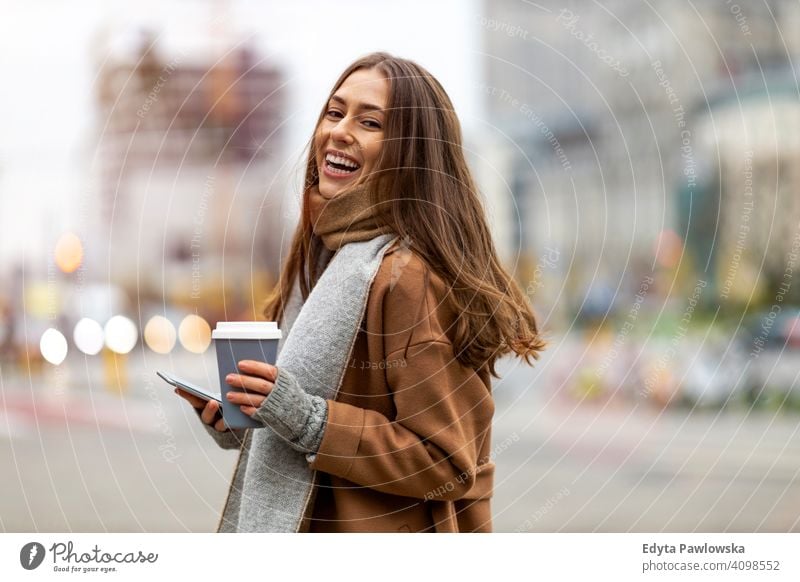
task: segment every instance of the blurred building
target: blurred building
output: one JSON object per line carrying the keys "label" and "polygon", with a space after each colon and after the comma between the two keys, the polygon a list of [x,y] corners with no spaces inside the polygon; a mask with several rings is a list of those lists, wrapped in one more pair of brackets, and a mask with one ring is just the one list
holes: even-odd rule
{"label": "blurred building", "polygon": [[[739,276],[758,269],[767,249],[765,238],[773,237],[768,263],[781,270],[800,217],[797,172],[798,71],[792,64],[800,61],[800,5],[789,0],[772,0],[761,3],[724,3],[711,0],[654,4],[616,0],[600,3],[586,1],[531,3],[503,0],[484,3],[483,14],[485,100],[495,131],[497,165],[508,169],[507,181],[519,208],[521,226],[516,243],[535,265],[548,245],[560,247],[567,289],[582,297],[596,285],[618,284],[634,265],[649,269],[665,232],[677,234],[688,252],[678,258],[719,293],[734,254],[743,213],[742,192],[746,162],[762,170],[754,172],[758,231],[749,245],[750,263],[736,270]],[[749,161],[742,152],[732,154],[731,144],[745,145],[746,127],[750,127]],[[728,107],[724,124],[715,118],[722,106]]]}
{"label": "blurred building", "polygon": [[285,101],[283,75],[278,65],[258,54],[247,42],[231,43],[228,49],[202,54],[163,51],[151,35],[144,34],[134,55],[109,56],[104,53],[97,81],[98,128],[95,169],[98,183],[99,241],[92,264],[108,267],[107,277],[140,294],[193,305],[206,313],[236,310],[247,304],[257,304],[278,273],[281,232],[279,210],[285,185],[279,181]]}
{"label": "blurred building", "polygon": [[800,304],[800,287],[791,284],[800,248],[800,131],[800,98],[789,69],[755,71],[740,82],[737,91],[721,91],[709,100],[708,112],[699,116],[699,127],[705,139],[702,148],[719,159],[719,171],[707,194],[707,198],[719,202],[713,210],[719,213],[718,231],[709,228],[709,235],[717,234],[716,248],[711,240],[697,251],[705,256],[715,247],[713,264],[719,295],[738,304],[758,303],[773,304],[779,295],[782,301]]}

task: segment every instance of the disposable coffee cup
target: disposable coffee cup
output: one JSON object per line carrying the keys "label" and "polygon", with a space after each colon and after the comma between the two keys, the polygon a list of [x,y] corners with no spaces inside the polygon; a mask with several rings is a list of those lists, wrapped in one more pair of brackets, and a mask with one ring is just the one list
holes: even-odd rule
{"label": "disposable coffee cup", "polygon": [[240,406],[227,400],[228,391],[246,392],[241,388],[230,386],[226,381],[227,374],[239,374],[238,361],[251,360],[268,363],[274,365],[277,357],[277,348],[281,333],[276,322],[219,322],[212,332],[218,365],[222,402],[222,412],[225,423],[229,428],[256,428],[263,427],[262,423],[253,419],[241,411]]}

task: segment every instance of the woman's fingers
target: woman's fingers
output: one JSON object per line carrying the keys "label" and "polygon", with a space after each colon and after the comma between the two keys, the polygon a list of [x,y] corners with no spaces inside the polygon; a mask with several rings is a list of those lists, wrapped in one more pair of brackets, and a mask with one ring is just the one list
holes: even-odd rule
{"label": "woman's fingers", "polygon": [[188,401],[194,408],[199,409],[203,409],[206,405],[206,401],[179,388],[175,388],[175,393]]}
{"label": "woman's fingers", "polygon": [[244,374],[231,373],[226,376],[226,383],[233,387],[242,388],[246,392],[234,391],[228,391],[227,397],[229,402],[239,405],[243,413],[250,416],[260,407],[264,400],[271,392],[274,386],[278,371],[276,367],[268,363],[249,360],[238,361],[238,370]]}
{"label": "woman's fingers", "polygon": [[208,401],[205,406],[201,414],[201,418],[204,423],[210,425],[214,424],[214,419],[219,409],[219,404],[215,401]]}
{"label": "woman's fingers", "polygon": [[238,366],[239,370],[249,374],[263,378],[270,382],[274,382],[277,377],[277,368],[274,366],[265,362],[261,362],[252,360],[243,360],[238,362]]}
{"label": "woman's fingers", "polygon": [[228,430],[223,418],[220,414],[218,420],[214,421],[220,408],[220,404],[215,401],[206,401],[194,395],[177,388],[174,391],[189,402],[195,408],[201,410],[200,418],[205,424],[213,426],[218,432],[224,432]]}
{"label": "woman's fingers", "polygon": [[228,401],[234,404],[242,406],[247,406],[257,408],[263,403],[266,398],[265,396],[257,394],[250,394],[242,392],[233,391],[229,391],[227,395]]}
{"label": "woman's fingers", "polygon": [[258,394],[250,394],[231,390],[228,392],[226,397],[231,404],[239,405],[242,412],[248,416],[252,416],[262,404],[266,400],[266,396]]}
{"label": "woman's fingers", "polygon": [[234,387],[243,388],[251,392],[259,393],[267,396],[271,391],[274,385],[271,381],[266,380],[265,378],[239,374],[229,374],[226,378],[226,383]]}

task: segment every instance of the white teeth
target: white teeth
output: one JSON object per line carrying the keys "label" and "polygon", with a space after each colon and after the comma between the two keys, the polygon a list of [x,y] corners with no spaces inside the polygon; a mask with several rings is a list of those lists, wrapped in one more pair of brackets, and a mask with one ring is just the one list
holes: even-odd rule
{"label": "white teeth", "polygon": [[360,166],[354,162],[341,156],[333,155],[335,154],[327,153],[325,159],[329,162],[335,163],[341,165],[354,169],[358,169]]}

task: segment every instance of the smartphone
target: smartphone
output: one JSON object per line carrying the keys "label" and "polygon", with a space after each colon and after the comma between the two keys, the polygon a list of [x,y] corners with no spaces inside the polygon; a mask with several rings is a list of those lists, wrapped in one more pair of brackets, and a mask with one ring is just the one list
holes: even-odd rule
{"label": "smartphone", "polygon": [[207,401],[214,400],[222,405],[222,401],[220,393],[213,392],[208,389],[199,386],[164,372],[158,371],[155,373],[168,383],[184,390]]}

